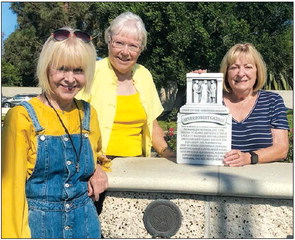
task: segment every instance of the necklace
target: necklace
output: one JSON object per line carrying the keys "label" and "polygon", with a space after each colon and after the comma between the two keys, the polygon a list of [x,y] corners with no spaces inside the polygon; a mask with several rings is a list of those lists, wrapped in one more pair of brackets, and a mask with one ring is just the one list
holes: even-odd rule
{"label": "necklace", "polygon": [[80,110],[77,104],[75,98],[74,101],[75,105],[78,110],[79,115],[80,129],[80,141],[79,154],[78,154],[73,142],[71,135],[70,135],[68,130],[64,124],[58,113],[51,103],[47,97],[45,93],[44,94],[45,98],[51,108],[53,109],[57,116],[67,135],[70,140],[71,144],[73,148],[77,159],[76,170],[78,173],[80,169],[79,162],[81,153],[82,145],[82,124],[80,112],[79,110]]}

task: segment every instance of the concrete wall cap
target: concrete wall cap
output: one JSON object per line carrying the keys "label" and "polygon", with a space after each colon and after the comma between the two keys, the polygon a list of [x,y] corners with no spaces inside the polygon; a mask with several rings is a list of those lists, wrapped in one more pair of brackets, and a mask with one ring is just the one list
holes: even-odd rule
{"label": "concrete wall cap", "polygon": [[169,193],[181,193],[205,195],[232,196],[291,199],[293,198],[293,176],[292,163],[272,163],[251,165],[240,167],[210,166],[195,165],[177,164],[164,158],[142,158],[117,158],[112,161],[112,172],[108,173],[109,181],[109,191],[116,191],[162,192]]}

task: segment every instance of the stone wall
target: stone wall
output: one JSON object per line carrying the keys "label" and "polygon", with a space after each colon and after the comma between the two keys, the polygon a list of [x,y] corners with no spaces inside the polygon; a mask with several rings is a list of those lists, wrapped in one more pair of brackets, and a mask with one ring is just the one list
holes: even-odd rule
{"label": "stone wall", "polygon": [[258,198],[215,196],[206,195],[170,193],[136,192],[108,191],[101,216],[102,231],[105,238],[150,238],[152,237],[145,228],[143,218],[145,210],[150,203],[156,200],[162,199],[166,199],[176,204],[180,209],[182,216],[182,221],[180,229],[172,238],[272,238],[291,238],[293,235],[293,201],[284,199],[264,199]]}
{"label": "stone wall", "polygon": [[41,88],[37,87],[3,87],[2,86],[1,91],[2,96],[9,97],[11,97],[17,94],[40,94],[41,92]]}
{"label": "stone wall", "polygon": [[[274,163],[251,165],[233,168],[222,166],[209,166],[178,164],[163,158],[117,158],[112,161],[112,172],[108,173],[110,187],[107,192],[100,218],[102,226],[102,231],[105,238],[150,238],[154,237],[146,230],[143,220],[146,210],[150,203],[164,199],[174,203],[180,210],[182,217],[181,227],[171,238],[293,238],[293,165],[289,163]],[[166,222],[164,217],[158,221]]]}

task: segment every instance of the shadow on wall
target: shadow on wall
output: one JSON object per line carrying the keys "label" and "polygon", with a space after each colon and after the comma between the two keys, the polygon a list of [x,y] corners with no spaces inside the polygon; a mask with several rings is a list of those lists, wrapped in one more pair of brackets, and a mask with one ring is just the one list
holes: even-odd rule
{"label": "shadow on wall", "polygon": [[[221,238],[254,238],[252,231],[253,226],[251,222],[251,218],[252,214],[248,212],[244,212],[241,208],[237,209],[234,205],[236,205],[232,198],[224,197],[225,198],[220,198],[208,197],[208,203],[210,206],[210,210],[211,214],[209,218],[209,223],[210,229],[208,237]],[[238,193],[241,188],[241,183],[243,187],[247,186],[249,192],[257,192],[258,187],[259,186],[252,181],[251,184],[249,179],[229,174],[218,173],[218,193],[221,193],[227,196],[231,193]],[[203,174],[209,177],[216,177],[216,172],[208,172]],[[238,226],[233,227],[233,223]]]}
{"label": "shadow on wall", "polygon": [[[207,221],[208,228],[206,237],[211,238],[270,238],[286,236],[288,238],[294,237],[291,235],[286,235],[292,231],[292,223],[291,223],[293,216],[280,216],[280,214],[273,212],[268,206],[268,205],[275,208],[281,208],[292,209],[293,207],[292,201],[284,200],[275,200],[251,197],[257,195],[259,192],[259,183],[250,179],[229,174],[219,173],[218,191],[219,195],[218,197],[212,196],[208,196],[207,199],[209,207],[210,216],[207,216],[209,220]],[[246,191],[249,193],[249,198],[234,197]],[[208,172],[203,175],[210,177],[217,177],[215,172]],[[232,195],[233,197],[227,197]]]}

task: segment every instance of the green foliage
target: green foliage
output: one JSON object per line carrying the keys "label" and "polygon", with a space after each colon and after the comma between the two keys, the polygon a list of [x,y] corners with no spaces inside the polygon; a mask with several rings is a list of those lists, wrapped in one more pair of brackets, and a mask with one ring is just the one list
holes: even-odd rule
{"label": "green foliage", "polygon": [[164,131],[165,135],[165,137],[164,137],[169,147],[176,151],[177,145],[177,116],[178,110],[174,108],[168,116],[166,121],[158,121],[159,124]]}
{"label": "green foliage", "polygon": [[158,122],[160,126],[164,131],[168,131],[170,127],[171,128],[174,128],[175,130],[177,129],[177,125],[176,121],[168,122],[169,121],[158,120]]}
{"label": "green foliage", "polygon": [[294,130],[295,129],[291,128],[288,134],[289,142],[289,148],[287,157],[285,161],[286,162],[293,163],[293,154],[294,148],[293,150],[294,140]]}
{"label": "green foliage", "polygon": [[177,123],[174,121],[170,122],[164,121],[158,121],[158,122],[160,126],[163,130],[165,135],[165,137],[164,137],[169,147],[176,151],[177,145]]}
{"label": "green foliage", "polygon": [[[73,4],[62,2],[12,2],[12,9],[17,15],[18,29],[5,40],[4,45],[5,51],[3,57],[5,61],[15,66],[21,76],[23,86],[36,86],[37,82],[35,76],[37,60],[43,44],[50,35],[51,32],[56,29],[65,26],[70,26],[84,30],[86,30],[85,22],[89,16],[88,11],[91,6],[91,3],[81,3]],[[10,86],[17,86],[14,83]]]}
{"label": "green foliage", "polygon": [[280,89],[287,90],[292,90],[292,85],[293,83],[287,80],[287,76],[286,72],[277,72],[279,73],[273,72],[269,72],[268,75],[268,80],[265,86],[263,87],[267,90],[282,90]]}
{"label": "green foliage", "polygon": [[104,31],[112,19],[124,11],[131,11],[140,16],[145,23],[148,33],[148,41],[147,50],[141,54],[139,61],[150,70],[158,87],[165,86],[167,81],[176,81],[179,88],[184,88],[186,81],[185,74],[195,69],[207,69],[211,72],[218,72],[221,60],[226,51],[234,44],[240,42],[252,42],[262,54],[268,67],[270,77],[265,87],[267,89],[293,89],[293,2],[287,2],[12,2],[12,9],[18,16],[18,29],[6,40],[4,45],[5,49],[3,59],[17,68],[21,76],[23,86],[35,86],[34,76],[36,62],[41,46],[53,30],[66,25],[86,31],[94,36],[94,43],[101,58],[107,56],[107,46],[104,41]]}
{"label": "green foliage", "polygon": [[10,63],[5,62],[7,61],[2,61],[1,72],[1,82],[2,86],[21,86],[21,77],[19,73],[18,72],[17,68],[16,68]]}
{"label": "green foliage", "polygon": [[[38,40],[34,34],[34,28],[28,26],[28,28],[17,31],[11,34],[11,35],[4,43],[5,53],[3,57],[4,61],[13,65],[17,71],[21,76],[21,81],[22,79],[21,86],[33,86],[36,84],[35,77],[35,73],[37,54],[41,47],[42,46],[38,44]],[[19,86],[17,83],[10,86]]]}
{"label": "green foliage", "polygon": [[175,151],[177,151],[177,137],[176,132],[174,128],[169,128],[167,132],[166,133],[165,137],[164,137],[169,147]]}
{"label": "green foliage", "polygon": [[288,133],[289,141],[289,148],[287,157],[285,161],[286,162],[293,162],[293,154],[294,148],[293,150],[294,140],[294,130],[293,126],[294,122],[293,110],[288,110],[287,112],[287,116],[289,125],[289,129],[290,129]]}
{"label": "green foliage", "polygon": [[294,121],[293,114],[293,109],[289,109],[287,112],[287,117],[289,125],[289,128],[293,128]]}

